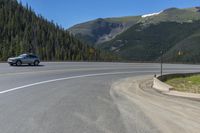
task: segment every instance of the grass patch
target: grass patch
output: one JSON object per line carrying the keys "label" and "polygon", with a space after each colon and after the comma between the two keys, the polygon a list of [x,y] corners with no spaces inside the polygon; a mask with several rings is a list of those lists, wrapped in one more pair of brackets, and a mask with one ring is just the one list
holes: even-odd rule
{"label": "grass patch", "polygon": [[200,93],[200,75],[192,75],[194,76],[184,77],[174,78],[166,81],[166,83],[174,87],[174,90],[185,92],[194,93]]}

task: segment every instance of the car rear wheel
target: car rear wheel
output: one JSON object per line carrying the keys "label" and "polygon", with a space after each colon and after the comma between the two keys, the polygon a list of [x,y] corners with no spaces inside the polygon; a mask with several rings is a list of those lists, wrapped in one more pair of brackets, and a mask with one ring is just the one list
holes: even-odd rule
{"label": "car rear wheel", "polygon": [[40,62],[36,60],[34,63],[34,66],[38,66]]}
{"label": "car rear wheel", "polygon": [[22,62],[21,61],[17,61],[16,64],[17,66],[21,66],[22,64]]}

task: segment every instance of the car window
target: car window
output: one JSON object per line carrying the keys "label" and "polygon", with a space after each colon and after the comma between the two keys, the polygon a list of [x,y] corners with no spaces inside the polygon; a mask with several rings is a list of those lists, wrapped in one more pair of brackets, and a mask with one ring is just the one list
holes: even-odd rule
{"label": "car window", "polygon": [[21,54],[23,55],[18,56],[24,58],[28,56],[25,54]]}
{"label": "car window", "polygon": [[29,58],[37,58],[37,56],[33,55],[29,55]]}
{"label": "car window", "polygon": [[31,55],[27,55],[27,58],[35,58]]}

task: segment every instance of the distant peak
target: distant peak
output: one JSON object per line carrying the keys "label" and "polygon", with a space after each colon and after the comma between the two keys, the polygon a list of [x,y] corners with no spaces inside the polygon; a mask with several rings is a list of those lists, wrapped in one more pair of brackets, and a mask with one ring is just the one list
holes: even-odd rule
{"label": "distant peak", "polygon": [[96,21],[104,21],[104,19],[102,18],[97,18]]}
{"label": "distant peak", "polygon": [[178,8],[172,7],[173,8],[169,8],[163,11],[166,12],[171,11],[178,10]]}

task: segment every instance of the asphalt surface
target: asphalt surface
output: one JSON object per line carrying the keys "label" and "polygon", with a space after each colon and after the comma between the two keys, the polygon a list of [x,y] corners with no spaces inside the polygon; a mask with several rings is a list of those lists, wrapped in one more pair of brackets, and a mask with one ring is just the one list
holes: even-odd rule
{"label": "asphalt surface", "polygon": [[[141,112],[137,114],[136,121],[145,121],[135,125],[129,126],[133,123],[128,119],[124,119],[124,114],[120,110],[116,102],[112,97],[110,93],[110,89],[112,84],[121,79],[129,77],[133,77],[145,75],[153,75],[160,72],[160,64],[146,64],[124,63],[89,63],[73,62],[54,63],[41,63],[41,66],[35,67],[31,66],[11,67],[3,63],[0,64],[0,133],[114,133],[145,132],[158,131],[150,120]],[[164,73],[195,72],[200,72],[200,65],[176,65],[164,64]],[[137,105],[134,109],[137,110]]]}

